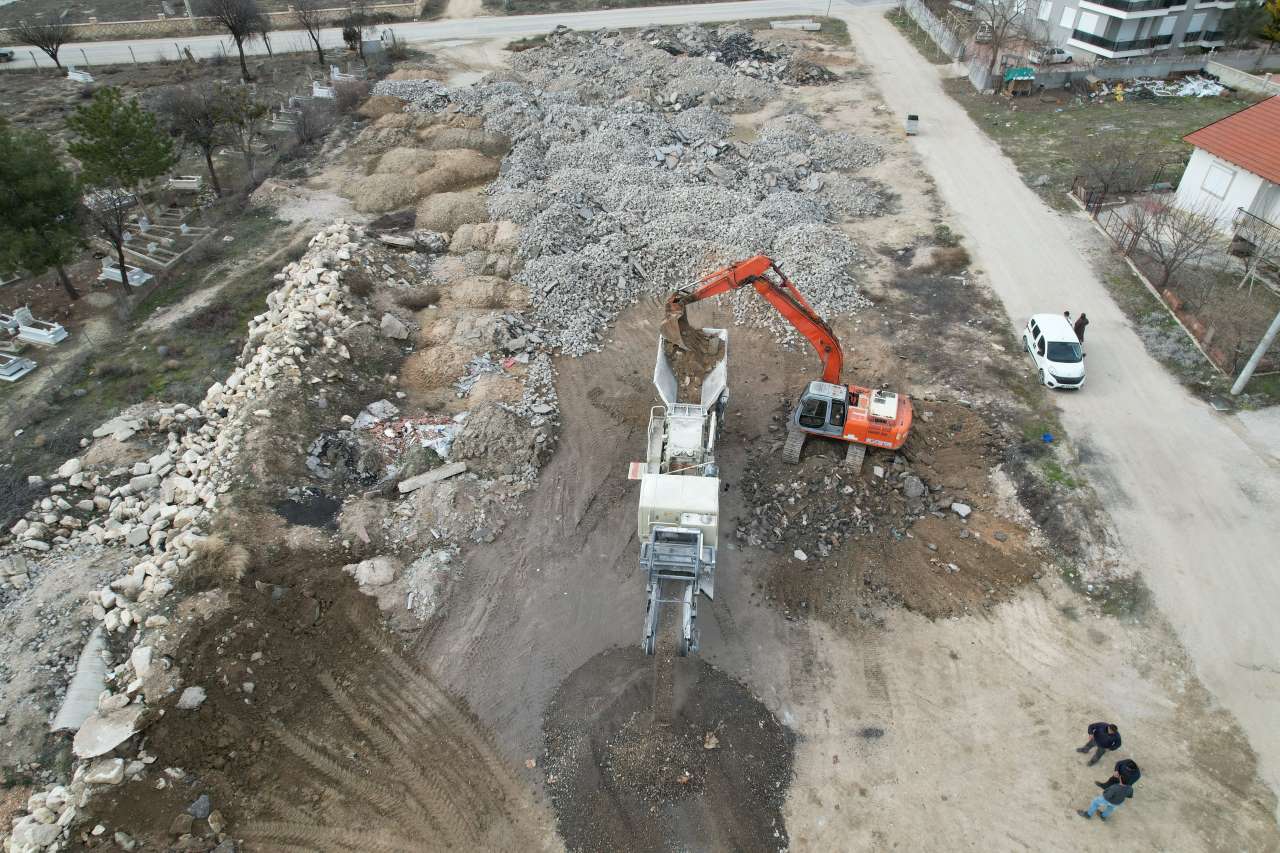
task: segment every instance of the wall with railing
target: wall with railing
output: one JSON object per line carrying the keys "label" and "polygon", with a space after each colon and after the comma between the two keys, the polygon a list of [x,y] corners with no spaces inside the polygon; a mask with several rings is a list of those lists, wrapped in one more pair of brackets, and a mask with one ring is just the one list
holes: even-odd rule
{"label": "wall with railing", "polygon": [[956,61],[963,61],[966,51],[966,40],[951,30],[918,0],[902,0],[901,7],[931,39],[942,52]]}

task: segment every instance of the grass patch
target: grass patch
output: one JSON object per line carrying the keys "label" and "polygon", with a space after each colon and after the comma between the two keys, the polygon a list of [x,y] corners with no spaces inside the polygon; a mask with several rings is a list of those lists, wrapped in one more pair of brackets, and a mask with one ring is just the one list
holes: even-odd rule
{"label": "grass patch", "polygon": [[931,64],[940,65],[951,64],[951,58],[939,48],[936,44],[900,6],[885,12],[886,19],[895,26],[907,41],[912,44],[921,55]]}
{"label": "grass patch", "polygon": [[965,79],[944,80],[944,89],[964,108],[974,122],[986,132],[1016,164],[1022,176],[1054,206],[1065,210],[1073,204],[1063,196],[1080,170],[1079,162],[1092,145],[1112,138],[1128,140],[1147,153],[1152,168],[1167,162],[1184,162],[1192,148],[1181,140],[1184,135],[1251,105],[1252,101],[1231,97],[1130,99],[1119,103],[1112,100],[1090,102],[1065,90],[1047,90],[1039,97],[1018,99],[1014,102],[982,95]]}
{"label": "grass patch", "polygon": [[[218,283],[208,281],[214,264],[233,254],[238,257],[265,245],[275,236],[276,228],[280,223],[263,209],[252,209],[229,220],[228,225],[208,237],[204,242],[193,248],[179,265],[177,271],[164,277],[158,285],[147,293],[133,306],[132,313],[134,320],[141,322],[161,308],[177,303],[204,285]],[[223,236],[232,236],[232,241],[224,241]]]}
{"label": "grass patch", "polygon": [[1066,472],[1057,461],[1051,458],[1040,459],[1039,465],[1044,475],[1049,482],[1070,489],[1076,488],[1081,484]]}
{"label": "grass patch", "polygon": [[506,46],[506,50],[514,53],[546,46],[548,38],[544,35],[520,38],[509,42]]}

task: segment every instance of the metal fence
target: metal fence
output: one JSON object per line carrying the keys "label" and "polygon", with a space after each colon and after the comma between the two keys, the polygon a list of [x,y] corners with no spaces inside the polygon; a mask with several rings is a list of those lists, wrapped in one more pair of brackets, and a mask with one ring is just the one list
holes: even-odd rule
{"label": "metal fence", "polygon": [[942,52],[956,61],[963,61],[966,53],[966,41],[950,29],[940,20],[919,0],[901,0],[901,7],[931,39]]}
{"label": "metal fence", "polygon": [[1129,195],[1171,191],[1176,188],[1186,166],[1186,161],[1173,161],[1160,164],[1149,170],[1134,171],[1127,174],[1122,174],[1109,181],[1091,180],[1088,176],[1078,175],[1074,178],[1070,193],[1077,198],[1090,216],[1098,220],[1103,208],[1127,203]]}

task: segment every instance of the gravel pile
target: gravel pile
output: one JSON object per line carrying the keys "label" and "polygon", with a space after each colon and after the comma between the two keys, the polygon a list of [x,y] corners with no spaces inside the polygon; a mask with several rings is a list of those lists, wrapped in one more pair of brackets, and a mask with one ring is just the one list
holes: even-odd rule
{"label": "gravel pile", "polygon": [[[510,136],[514,144],[489,192],[489,215],[520,225],[519,254],[524,263],[516,280],[530,287],[533,318],[553,348],[574,356],[594,349],[618,312],[644,295],[662,295],[725,263],[762,253],[772,255],[824,317],[852,313],[866,304],[853,276],[866,257],[832,220],[881,212],[886,198],[876,185],[840,173],[878,163],[884,153],[874,141],[824,128],[807,115],[791,113],[763,123],[754,142],[733,141],[731,120],[711,105],[756,106],[755,93],[771,98],[781,87],[745,75],[742,63],[763,61],[753,41],[727,30],[650,31],[633,37],[556,31],[546,47],[520,53],[514,60],[512,78],[442,94],[438,83],[400,80],[374,91],[404,97],[415,111],[450,109],[483,116],[485,129]],[[748,294],[735,300],[739,321],[768,324],[781,338],[793,338],[790,328]],[[715,96],[672,111],[666,95],[696,89],[713,77]]]}

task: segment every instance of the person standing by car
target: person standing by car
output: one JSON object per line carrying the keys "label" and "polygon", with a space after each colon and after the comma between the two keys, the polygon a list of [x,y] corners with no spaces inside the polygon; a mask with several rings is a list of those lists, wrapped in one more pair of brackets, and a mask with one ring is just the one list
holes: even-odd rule
{"label": "person standing by car", "polygon": [[1073,327],[1075,333],[1080,343],[1084,343],[1085,330],[1089,322],[1086,314],[1082,312],[1076,320]]}

